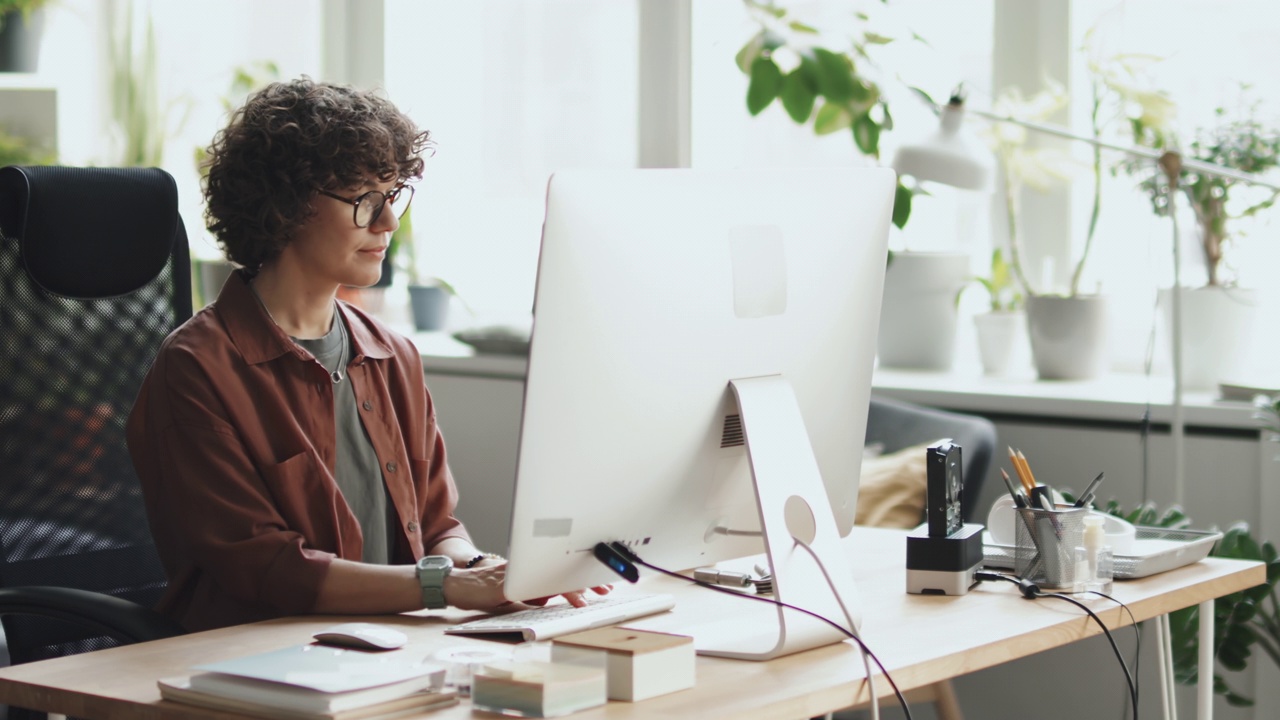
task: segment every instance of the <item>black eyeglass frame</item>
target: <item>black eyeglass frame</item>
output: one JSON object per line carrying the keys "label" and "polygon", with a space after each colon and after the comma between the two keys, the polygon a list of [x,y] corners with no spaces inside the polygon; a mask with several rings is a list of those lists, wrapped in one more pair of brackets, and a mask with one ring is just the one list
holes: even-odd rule
{"label": "black eyeglass frame", "polygon": [[[341,196],[321,188],[316,188],[317,192],[328,197],[345,202],[353,206],[353,222],[357,228],[366,228],[377,222],[386,205],[395,201],[403,191],[407,190],[409,194],[408,199],[398,217],[401,217],[411,204],[414,193],[413,185],[401,184],[392,188],[388,194],[377,190],[368,191],[353,199]],[[359,223],[359,216],[361,204],[369,200],[372,196],[378,196],[383,199],[374,210],[368,222],[364,224]]]}

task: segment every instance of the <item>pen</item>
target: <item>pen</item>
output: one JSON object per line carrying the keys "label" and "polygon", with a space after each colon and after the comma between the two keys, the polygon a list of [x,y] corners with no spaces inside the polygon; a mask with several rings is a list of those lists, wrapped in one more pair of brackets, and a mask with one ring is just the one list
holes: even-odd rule
{"label": "pen", "polygon": [[1090,504],[1094,497],[1094,492],[1096,488],[1104,478],[1106,472],[1100,472],[1094,480],[1090,483],[1082,494],[1075,502],[1074,507],[1084,507]]}
{"label": "pen", "polygon": [[1008,474],[1002,467],[1000,473],[1007,488],[1015,503],[1015,506],[1019,508],[1024,508],[1028,506],[1022,495],[1015,490]]}
{"label": "pen", "polygon": [[1046,485],[1037,485],[1034,490],[1031,497],[1032,505],[1046,511],[1055,511],[1055,506],[1053,500],[1052,489]]}

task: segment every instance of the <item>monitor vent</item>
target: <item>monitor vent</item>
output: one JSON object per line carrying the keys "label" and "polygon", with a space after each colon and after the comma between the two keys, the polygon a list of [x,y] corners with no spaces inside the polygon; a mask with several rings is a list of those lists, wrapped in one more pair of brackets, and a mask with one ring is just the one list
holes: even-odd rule
{"label": "monitor vent", "polygon": [[720,448],[739,447],[744,445],[744,436],[740,414],[725,415],[722,437]]}

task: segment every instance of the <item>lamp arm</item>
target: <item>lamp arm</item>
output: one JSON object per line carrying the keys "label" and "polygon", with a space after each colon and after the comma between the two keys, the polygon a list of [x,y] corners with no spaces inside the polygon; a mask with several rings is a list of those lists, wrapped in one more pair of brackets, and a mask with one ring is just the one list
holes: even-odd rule
{"label": "lamp arm", "polygon": [[[1177,151],[1159,150],[1139,146],[1118,144],[1075,133],[1057,126],[1014,118],[975,108],[968,108],[969,112],[988,120],[1013,124],[1046,134],[1076,141],[1130,155],[1159,161],[1169,153]],[[1183,157],[1180,164],[1183,169],[1202,174],[1230,179],[1280,192],[1280,184],[1263,179],[1257,175],[1246,173],[1219,165]]]}

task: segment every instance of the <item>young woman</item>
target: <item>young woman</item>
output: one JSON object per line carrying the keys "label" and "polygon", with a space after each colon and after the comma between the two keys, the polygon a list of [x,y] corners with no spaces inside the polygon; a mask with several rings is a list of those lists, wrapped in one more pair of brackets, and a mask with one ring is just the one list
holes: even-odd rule
{"label": "young woman", "polygon": [[[206,222],[229,259],[242,268],[225,283],[216,301],[172,333],[159,351],[127,424],[129,448],[142,483],[149,520],[170,584],[159,609],[193,631],[291,614],[320,613],[395,613],[428,607],[497,608],[509,603],[502,593],[505,560],[477,550],[454,512],[457,496],[418,352],[411,343],[364,312],[335,299],[340,285],[367,286],[377,282],[391,235],[413,196],[411,181],[421,178],[429,136],[377,94],[304,79],[271,85],[252,96],[213,141],[208,161]],[[569,602],[584,604],[580,593],[569,593]]]}

